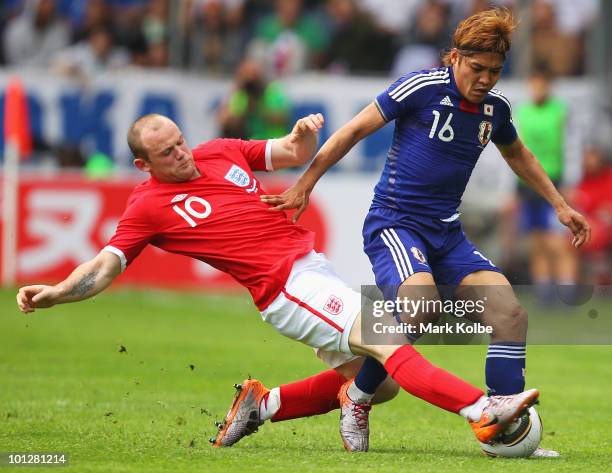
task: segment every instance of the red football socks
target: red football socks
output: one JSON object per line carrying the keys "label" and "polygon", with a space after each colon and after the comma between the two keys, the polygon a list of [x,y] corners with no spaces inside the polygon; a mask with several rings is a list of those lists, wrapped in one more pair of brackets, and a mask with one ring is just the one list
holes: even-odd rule
{"label": "red football socks", "polygon": [[395,351],[384,365],[390,376],[405,390],[411,394],[443,409],[456,413],[461,409],[476,402],[484,393],[479,389],[442,369],[435,366],[428,361],[410,345],[405,345]]}
{"label": "red football socks", "polygon": [[[446,410],[457,413],[463,408],[476,402],[484,393],[479,389],[429,362],[410,345],[405,345],[395,351],[385,364],[385,368],[392,378],[407,392],[434,405]],[[334,370],[330,369],[305,379],[280,386],[281,408],[271,417],[273,422],[324,414],[340,407],[337,396],[341,387],[347,380]]]}
{"label": "red football socks", "polygon": [[305,379],[280,386],[281,407],[274,415],[271,420],[274,422],[309,416],[324,414],[340,407],[337,396],[341,387],[347,380],[333,369],[330,369]]}

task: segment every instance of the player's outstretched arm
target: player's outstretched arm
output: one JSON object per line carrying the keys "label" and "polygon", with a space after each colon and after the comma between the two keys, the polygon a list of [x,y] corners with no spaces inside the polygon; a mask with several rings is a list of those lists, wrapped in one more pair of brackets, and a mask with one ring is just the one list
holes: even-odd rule
{"label": "player's outstretched arm", "polygon": [[577,248],[590,240],[591,234],[591,228],[584,216],[569,206],[562,196],[557,190],[539,162],[518,137],[511,145],[497,145],[502,155],[513,171],[531,187],[550,203],[556,211],[559,221],[570,229],[574,235],[572,244]]}
{"label": "player's outstretched arm", "polygon": [[119,258],[111,252],[103,251],[91,260],[78,266],[65,280],[54,286],[40,285],[25,286],[19,289],[17,296],[17,304],[20,310],[25,313],[33,312],[36,308],[47,308],[62,303],[79,301],[94,296],[106,288],[121,272],[121,264]]}
{"label": "player's outstretched arm", "polygon": [[325,172],[349,152],[352,147],[362,139],[379,129],[386,124],[384,119],[375,104],[371,103],[352,119],[332,135],[321,148],[310,166],[294,185],[280,195],[262,195],[261,200],[274,206],[270,210],[279,210],[298,209],[291,219],[296,222],[308,205],[309,196],[316,183]]}

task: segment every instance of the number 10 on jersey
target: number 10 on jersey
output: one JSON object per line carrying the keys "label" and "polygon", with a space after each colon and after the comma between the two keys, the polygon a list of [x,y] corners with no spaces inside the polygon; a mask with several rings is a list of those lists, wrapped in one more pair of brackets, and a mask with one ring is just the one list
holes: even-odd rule
{"label": "number 10 on jersey", "polygon": [[[212,208],[209,202],[202,198],[195,196],[193,196],[184,201],[184,209],[177,205],[175,205],[171,208],[186,221],[191,227],[195,227],[196,223],[192,217],[200,219],[204,219],[208,217],[212,211]],[[199,211],[193,208],[193,203],[198,203],[203,207],[203,211]]]}

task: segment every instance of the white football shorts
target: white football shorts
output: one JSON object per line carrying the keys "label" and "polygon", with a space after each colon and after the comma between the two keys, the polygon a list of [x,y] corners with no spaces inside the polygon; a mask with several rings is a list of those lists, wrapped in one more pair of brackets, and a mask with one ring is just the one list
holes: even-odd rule
{"label": "white football shorts", "polygon": [[334,271],[330,263],[324,255],[312,251],[295,262],[288,279],[280,294],[276,298],[261,314],[264,321],[271,324],[283,335],[306,344],[314,348],[318,357],[331,367],[335,368],[357,357],[350,352],[348,340],[351,328],[361,309],[361,295],[349,287]]}

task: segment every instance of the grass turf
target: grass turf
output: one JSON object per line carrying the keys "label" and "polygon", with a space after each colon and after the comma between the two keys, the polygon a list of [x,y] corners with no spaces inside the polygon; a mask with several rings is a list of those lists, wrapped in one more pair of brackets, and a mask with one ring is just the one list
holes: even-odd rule
{"label": "grass turf", "polygon": [[[66,452],[70,463],[63,471],[90,472],[330,471],[489,471],[609,471],[612,454],[612,410],[610,406],[612,347],[538,346],[529,347],[527,386],[538,386],[542,392],[540,412],[545,428],[543,446],[561,451],[563,458],[535,460],[502,460],[483,457],[466,423],[459,417],[437,409],[402,392],[394,401],[374,408],[371,418],[371,451],[366,454],[345,454],[337,432],[337,412],[319,417],[265,425],[260,432],[230,449],[212,449],[206,440],[215,432],[213,421],[223,417],[233,395],[232,385],[250,374],[271,386],[308,376],[324,368],[309,348],[279,336],[262,321],[247,296],[202,296],[186,293],[114,291],[78,304],[64,305],[25,316],[16,311],[13,291],[0,291],[0,452]],[[482,387],[485,346],[421,347],[427,358]]]}

